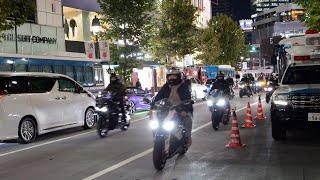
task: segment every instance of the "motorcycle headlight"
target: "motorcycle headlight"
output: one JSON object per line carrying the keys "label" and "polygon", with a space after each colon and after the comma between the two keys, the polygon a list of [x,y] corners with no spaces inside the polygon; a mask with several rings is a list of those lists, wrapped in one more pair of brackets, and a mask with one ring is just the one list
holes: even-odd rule
{"label": "motorcycle headlight", "polygon": [[96,107],[95,110],[99,112],[107,112],[108,110],[109,109],[105,106],[104,106],[100,108],[98,107]]}
{"label": "motorcycle headlight", "polygon": [[164,121],[162,127],[164,130],[168,131],[172,131],[174,129],[175,125],[173,121]]}
{"label": "motorcycle headlight", "polygon": [[260,82],[256,82],[255,85],[255,86],[259,86],[257,87],[261,86],[261,83]]}
{"label": "motorcycle headlight", "polygon": [[274,89],[271,87],[267,87],[269,88],[264,88],[265,91],[270,92]]}
{"label": "motorcycle headlight", "polygon": [[274,102],[276,105],[287,106],[288,104],[287,97],[282,95],[278,95],[274,96]]}
{"label": "motorcycle headlight", "polygon": [[159,127],[159,123],[158,120],[151,120],[149,124],[150,128],[153,130],[157,129]]}
{"label": "motorcycle headlight", "polygon": [[223,99],[219,99],[216,104],[216,105],[222,107],[220,106],[225,106],[226,105],[226,101]]}
{"label": "motorcycle headlight", "polygon": [[240,87],[238,88],[244,88],[244,85],[242,84],[238,86]]}
{"label": "motorcycle headlight", "polygon": [[207,100],[207,104],[209,107],[213,106],[213,101],[211,100]]}

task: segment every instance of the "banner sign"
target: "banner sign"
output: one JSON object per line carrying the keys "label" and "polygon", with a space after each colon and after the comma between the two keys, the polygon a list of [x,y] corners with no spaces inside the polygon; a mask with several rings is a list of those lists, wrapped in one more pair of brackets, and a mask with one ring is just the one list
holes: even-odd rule
{"label": "banner sign", "polygon": [[89,59],[95,59],[95,47],[93,42],[85,42],[85,50],[86,54]]}

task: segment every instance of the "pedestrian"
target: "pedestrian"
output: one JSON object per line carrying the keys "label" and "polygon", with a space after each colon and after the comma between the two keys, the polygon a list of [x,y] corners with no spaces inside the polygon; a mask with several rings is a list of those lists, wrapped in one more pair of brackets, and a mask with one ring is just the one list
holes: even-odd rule
{"label": "pedestrian", "polygon": [[138,78],[136,84],[137,89],[138,88],[141,89],[142,87],[140,82]]}

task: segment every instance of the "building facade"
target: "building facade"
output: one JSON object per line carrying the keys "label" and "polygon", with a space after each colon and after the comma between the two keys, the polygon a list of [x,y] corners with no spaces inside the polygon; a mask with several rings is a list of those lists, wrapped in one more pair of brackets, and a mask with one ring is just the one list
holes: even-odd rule
{"label": "building facade", "polygon": [[286,4],[291,2],[294,0],[252,0],[252,14],[254,14],[266,11],[267,10],[280,6],[284,4]]}
{"label": "building facade", "polygon": [[238,22],[238,21],[242,19],[246,19],[250,18],[250,0],[240,0],[242,1],[234,0],[214,0],[216,1],[212,1],[212,16],[214,16],[220,13],[223,14],[224,14],[232,18],[233,20]]}

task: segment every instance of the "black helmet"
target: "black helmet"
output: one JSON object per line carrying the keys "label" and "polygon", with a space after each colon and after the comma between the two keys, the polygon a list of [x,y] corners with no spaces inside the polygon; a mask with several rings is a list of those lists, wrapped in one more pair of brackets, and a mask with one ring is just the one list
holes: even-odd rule
{"label": "black helmet", "polygon": [[[182,81],[182,74],[180,70],[178,68],[172,67],[173,68],[169,68],[167,71],[166,76],[167,80],[170,85],[176,85],[181,83]],[[174,75],[178,78],[174,79],[168,79],[170,75]]]}
{"label": "black helmet", "polygon": [[224,75],[222,71],[221,70],[217,76],[217,79],[221,80],[224,79]]}
{"label": "black helmet", "polygon": [[110,82],[113,83],[118,81],[118,78],[116,74],[115,73],[111,73],[110,78]]}

